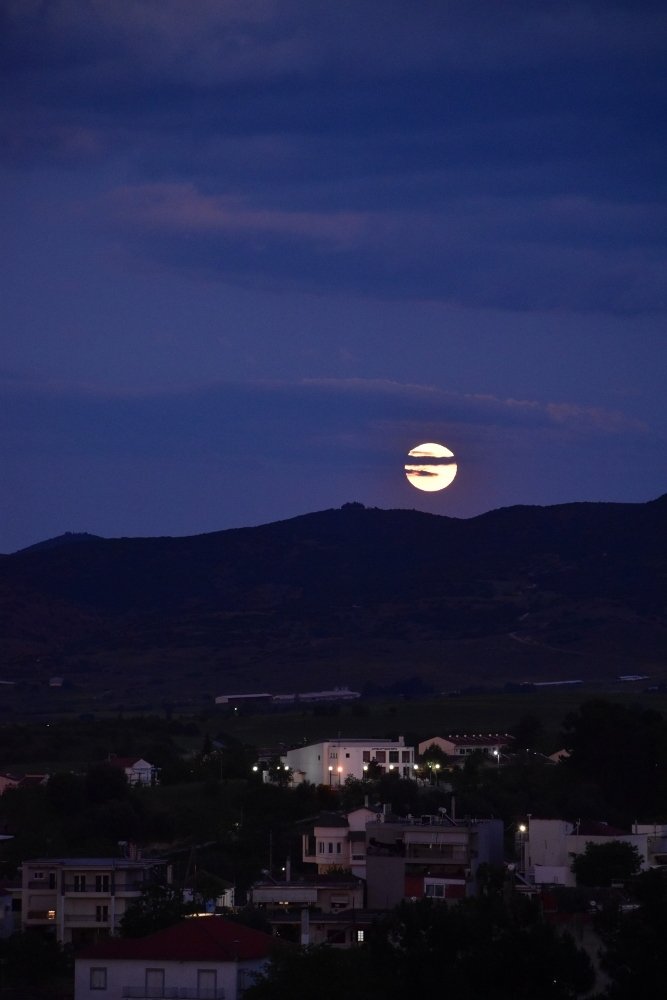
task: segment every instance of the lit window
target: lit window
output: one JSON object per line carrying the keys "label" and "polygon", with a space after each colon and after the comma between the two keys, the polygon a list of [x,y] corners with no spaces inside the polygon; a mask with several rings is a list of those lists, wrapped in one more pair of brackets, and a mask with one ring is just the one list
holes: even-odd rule
{"label": "lit window", "polygon": [[357,942],[359,943],[363,943],[364,939],[364,931],[363,929],[359,929],[358,931],[357,929]]}
{"label": "lit window", "polygon": [[49,920],[55,920],[56,916],[56,911],[53,909],[51,909],[47,911],[47,916]]}
{"label": "lit window", "polygon": [[90,990],[107,990],[107,969],[103,967],[94,967],[90,969]]}

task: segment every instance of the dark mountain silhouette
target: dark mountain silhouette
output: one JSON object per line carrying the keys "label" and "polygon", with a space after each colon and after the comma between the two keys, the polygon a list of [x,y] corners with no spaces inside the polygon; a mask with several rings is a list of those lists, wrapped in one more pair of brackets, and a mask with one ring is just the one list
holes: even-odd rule
{"label": "dark mountain silhouette", "polygon": [[647,504],[578,503],[548,507],[511,507],[463,521],[409,510],[368,509],[356,503],[267,525],[188,537],[104,539],[85,535],[67,535],[0,558],[0,650],[5,678],[38,686],[54,672],[65,676],[78,691],[129,704],[141,699],[203,700],[223,691],[300,690],[338,684],[391,686],[410,676],[440,691],[472,683],[612,677],[620,673],[662,674],[667,654],[667,495]]}

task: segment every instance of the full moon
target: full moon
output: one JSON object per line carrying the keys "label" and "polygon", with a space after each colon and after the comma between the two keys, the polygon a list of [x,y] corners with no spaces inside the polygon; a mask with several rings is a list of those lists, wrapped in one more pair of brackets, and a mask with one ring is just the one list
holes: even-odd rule
{"label": "full moon", "polygon": [[408,454],[408,458],[413,460],[406,463],[405,468],[405,474],[411,485],[420,490],[430,492],[442,490],[452,483],[457,473],[457,465],[455,461],[453,452],[441,444],[430,442],[413,447]]}

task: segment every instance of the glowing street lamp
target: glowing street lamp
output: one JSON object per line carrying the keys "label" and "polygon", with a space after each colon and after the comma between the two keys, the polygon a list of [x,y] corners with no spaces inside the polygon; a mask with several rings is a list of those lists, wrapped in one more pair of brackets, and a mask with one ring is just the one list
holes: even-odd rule
{"label": "glowing street lamp", "polygon": [[498,769],[500,765],[500,752],[497,748],[492,751],[494,757],[496,757],[497,763]]}
{"label": "glowing street lamp", "polygon": [[338,783],[340,786],[342,778],[341,780],[341,778],[343,769],[342,766],[338,766],[337,770],[338,774]]}
{"label": "glowing street lamp", "polygon": [[329,765],[328,769],[329,775],[329,784],[331,787],[332,782],[332,778],[333,766]]}

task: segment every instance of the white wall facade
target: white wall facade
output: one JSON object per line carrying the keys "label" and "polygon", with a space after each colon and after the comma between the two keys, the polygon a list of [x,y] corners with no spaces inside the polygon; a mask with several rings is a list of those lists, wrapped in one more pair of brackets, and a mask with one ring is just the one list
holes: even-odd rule
{"label": "white wall facade", "polygon": [[237,963],[233,962],[145,960],[109,959],[87,959],[77,958],[75,964],[75,1000],[116,1000],[124,995],[123,990],[129,987],[131,996],[179,996],[190,997],[205,996],[213,1000],[237,1000],[240,989],[251,985],[253,973],[259,972],[267,965],[265,959]]}
{"label": "white wall facade", "polygon": [[349,739],[331,740],[294,749],[287,752],[281,759],[294,773],[297,780],[306,780],[315,784],[327,784],[337,788],[350,776],[360,780],[364,779],[364,766],[374,762],[388,772],[395,771],[401,778],[414,778],[414,748],[405,746],[402,736],[397,741],[381,740]]}
{"label": "white wall facade", "polygon": [[636,847],[642,860],[642,870],[649,866],[648,837],[645,833],[610,835],[595,835],[577,834],[575,825],[563,820],[530,819],[525,848],[525,866],[536,884],[558,884],[572,887],[576,885],[576,878],[571,868],[574,857],[584,853],[588,843],[601,844],[616,840],[631,844]]}

